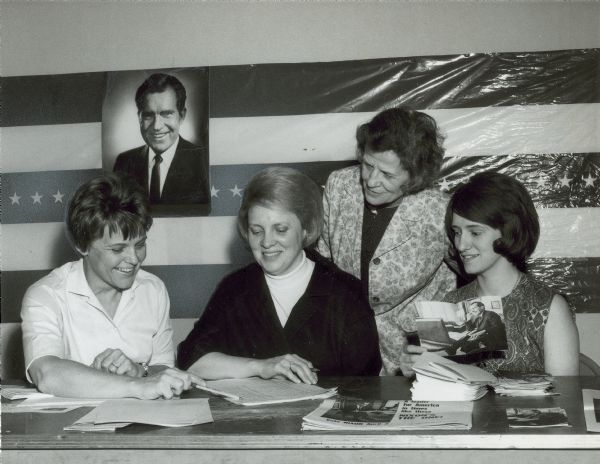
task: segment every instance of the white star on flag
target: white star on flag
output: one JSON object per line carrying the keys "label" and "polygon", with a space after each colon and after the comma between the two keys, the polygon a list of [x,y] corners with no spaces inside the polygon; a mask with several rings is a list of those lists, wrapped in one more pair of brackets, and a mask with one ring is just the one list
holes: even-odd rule
{"label": "white star on flag", "polygon": [[8,197],[11,199],[11,204],[20,204],[20,202],[19,202],[21,197],[17,195],[16,191],[12,196]]}
{"label": "white star on flag", "polygon": [[448,191],[450,187],[450,183],[445,179],[447,178],[443,178],[439,185],[440,190],[447,191]]}
{"label": "white star on flag", "polygon": [[558,179],[561,185],[567,187],[571,186],[570,185],[571,179],[569,179],[565,173],[563,177],[559,179]]}
{"label": "white star on flag", "polygon": [[233,189],[229,189],[232,193],[234,197],[236,196],[240,196],[241,198],[241,192],[244,190],[239,188],[238,187],[236,183]]}
{"label": "white star on flag", "polygon": [[63,203],[62,199],[63,201],[64,194],[61,193],[60,190],[57,190],[57,193],[51,196],[55,197],[54,198],[56,203],[58,202]]}
{"label": "white star on flag", "polygon": [[541,176],[539,176],[535,182],[537,185],[539,189],[544,188],[546,184],[546,179],[545,179]]}
{"label": "white star on flag", "polygon": [[33,204],[39,203],[41,206],[41,200],[43,197],[43,195],[41,195],[36,191],[35,195],[29,196],[32,198],[33,202]]}
{"label": "white star on flag", "polygon": [[214,197],[218,198],[218,193],[220,190],[215,188],[214,184],[212,187],[211,185],[211,197]]}
{"label": "white star on flag", "polygon": [[587,187],[593,187],[596,178],[592,177],[590,172],[586,178],[583,178]]}

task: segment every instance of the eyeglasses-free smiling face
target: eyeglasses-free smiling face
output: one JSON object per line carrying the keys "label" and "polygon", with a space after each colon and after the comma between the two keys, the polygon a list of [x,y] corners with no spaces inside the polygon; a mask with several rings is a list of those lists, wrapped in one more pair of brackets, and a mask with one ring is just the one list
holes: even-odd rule
{"label": "eyeglasses-free smiling face", "polygon": [[105,229],[103,237],[92,242],[88,250],[84,254],[84,270],[86,278],[90,287],[95,294],[108,290],[124,291],[132,286],[136,275],[146,256],[146,235],[125,240],[120,231],[110,236],[108,226]]}
{"label": "eyeglasses-free smiling face", "polygon": [[300,221],[296,215],[288,211],[274,207],[266,207],[259,205],[253,205],[248,212],[248,241],[254,258],[267,274],[276,276],[285,274],[295,268],[302,260],[303,241],[307,233],[302,227]]}
{"label": "eyeglasses-free smiling face", "polygon": [[404,186],[408,184],[410,180],[409,173],[402,167],[399,157],[391,150],[382,152],[366,153],[362,156],[361,167],[361,179],[364,195],[368,204],[375,206],[382,206],[386,205],[393,206],[399,203],[400,199],[404,194]]}
{"label": "eyeglasses-free smiling face", "polygon": [[148,146],[152,148],[156,154],[161,154],[178,140],[180,127],[185,118],[185,109],[180,113],[177,108],[175,91],[171,88],[167,87],[164,92],[153,93],[149,93],[145,96],[143,108],[139,113],[139,119],[141,135]]}
{"label": "eyeglasses-free smiling face", "polygon": [[471,221],[462,217],[454,212],[452,222],[452,230],[454,234],[454,244],[461,258],[465,270],[468,274],[475,275],[480,275],[491,269],[493,269],[500,260],[507,259],[494,251],[493,245],[494,241],[501,237],[501,232],[485,224]]}

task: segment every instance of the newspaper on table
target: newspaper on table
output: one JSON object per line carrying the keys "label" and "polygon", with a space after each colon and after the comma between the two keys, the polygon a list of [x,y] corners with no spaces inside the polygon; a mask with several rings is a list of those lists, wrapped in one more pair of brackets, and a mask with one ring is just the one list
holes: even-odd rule
{"label": "newspaper on table", "polygon": [[460,364],[431,352],[424,352],[413,367],[417,377],[411,388],[412,400],[417,401],[473,401],[482,397],[488,392],[488,385],[496,384],[496,376],[476,366]]}
{"label": "newspaper on table", "polygon": [[227,400],[234,403],[247,406],[261,405],[282,403],[316,399],[322,399],[330,397],[337,393],[337,388],[326,389],[315,385],[305,384],[297,384],[286,380],[272,379],[266,380],[252,377],[254,378],[236,379],[230,379],[211,381],[207,381],[205,386],[196,385],[198,389],[207,391],[223,397]]}
{"label": "newspaper on table", "polygon": [[365,400],[344,398],[324,400],[318,408],[303,418],[302,430],[365,430],[384,431],[437,429],[456,430],[469,430],[472,426],[472,412],[473,404],[469,402],[437,402],[393,400]]}
{"label": "newspaper on table", "polygon": [[418,337],[418,343],[429,351],[437,351],[446,356],[454,356],[465,361],[498,357],[502,357],[508,348],[501,297],[495,296],[483,296],[462,301],[457,304],[437,301],[419,301],[415,303],[417,311],[416,326]]}
{"label": "newspaper on table", "polygon": [[600,390],[582,389],[582,394],[584,410],[584,415],[586,423],[587,431],[592,432],[600,432]]}

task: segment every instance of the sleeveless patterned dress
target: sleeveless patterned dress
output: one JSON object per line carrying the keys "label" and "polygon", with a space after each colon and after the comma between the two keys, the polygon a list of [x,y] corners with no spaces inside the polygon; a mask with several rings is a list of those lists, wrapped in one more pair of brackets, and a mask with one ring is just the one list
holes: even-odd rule
{"label": "sleeveless patterned dress", "polygon": [[[555,293],[551,288],[527,274],[522,274],[519,281],[511,293],[502,299],[504,319],[507,333],[508,348],[505,359],[489,359],[481,362],[479,366],[493,373],[500,371],[527,373],[544,373],[544,330],[548,317],[551,303]],[[455,303],[468,299],[477,297],[477,284],[475,280],[466,285],[445,295],[444,301]]]}

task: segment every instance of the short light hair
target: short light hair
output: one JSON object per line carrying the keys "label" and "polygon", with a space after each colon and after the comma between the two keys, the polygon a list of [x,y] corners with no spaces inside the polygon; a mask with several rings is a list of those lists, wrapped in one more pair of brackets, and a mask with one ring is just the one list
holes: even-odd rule
{"label": "short light hair", "polygon": [[270,167],[259,172],[251,179],[244,192],[241,206],[238,215],[238,231],[244,239],[248,243],[248,214],[251,207],[258,205],[265,207],[278,207],[295,215],[299,220],[303,229],[307,232],[302,244],[304,248],[308,247],[318,240],[323,228],[323,210],[321,189],[311,178],[295,169],[287,167]]}
{"label": "short light hair", "polygon": [[81,252],[87,252],[92,242],[103,237],[107,225],[110,235],[120,232],[126,240],[144,235],[151,228],[152,220],[147,195],[137,183],[130,177],[121,173],[110,173],[90,180],[79,187],[70,202],[66,221],[69,236],[77,250]]}

